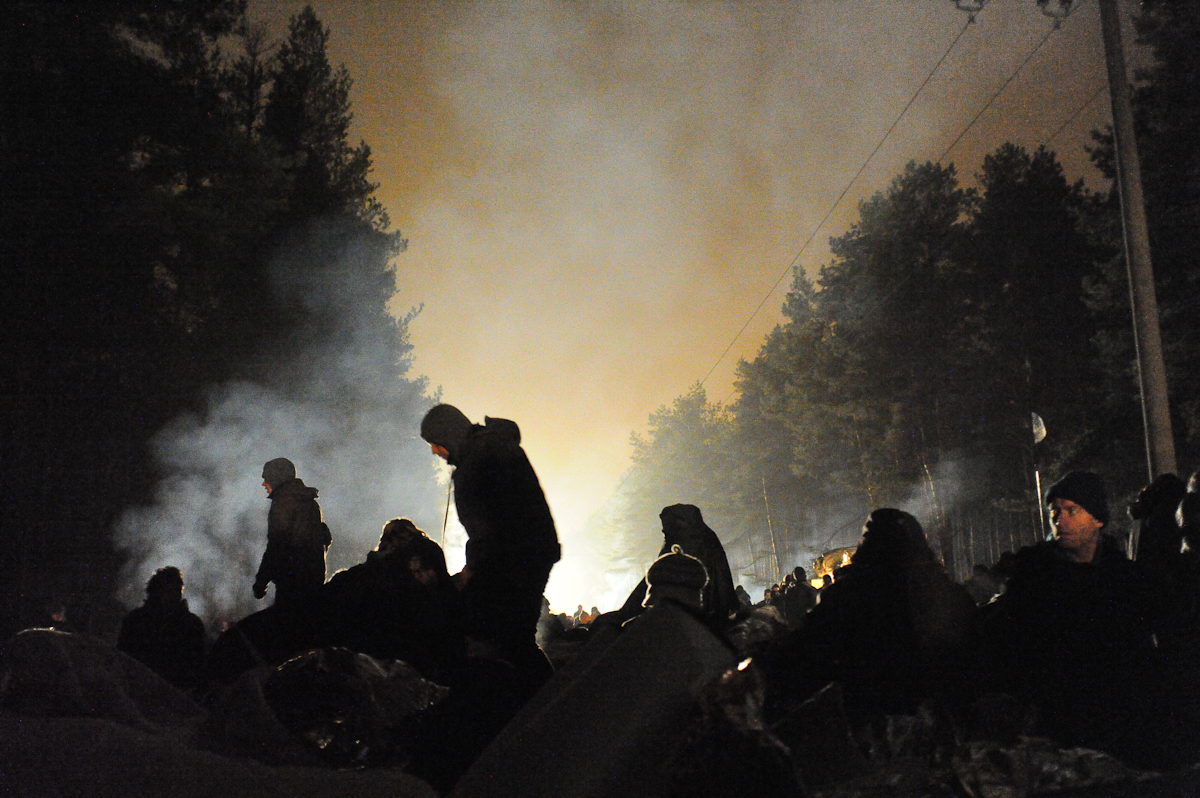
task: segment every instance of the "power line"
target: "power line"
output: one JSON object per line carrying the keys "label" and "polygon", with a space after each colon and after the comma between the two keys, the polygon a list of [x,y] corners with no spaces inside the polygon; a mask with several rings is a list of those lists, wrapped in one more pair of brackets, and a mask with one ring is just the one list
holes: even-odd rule
{"label": "power line", "polygon": [[936,161],[940,164],[946,157],[959,143],[981,117],[992,105],[1055,32],[1061,27],[1061,23],[1077,9],[1079,5],[1073,5],[1062,20],[1057,21],[1015,70],[991,96],[985,104]]}
{"label": "power line", "polygon": [[1101,84],[1095,89],[1084,103],[1059,126],[1051,136],[1040,143],[1040,146],[1047,146],[1053,142],[1063,131],[1070,124],[1087,108],[1091,105],[1100,94],[1107,88],[1107,84]]}
{"label": "power line", "polygon": [[792,259],[771,288],[703,378],[699,384],[703,386],[787,276],[793,269],[801,256],[878,152],[910,109],[918,97],[965,33],[973,23],[975,17],[971,17],[945,51],[873,150],[841,192],[835,201]]}

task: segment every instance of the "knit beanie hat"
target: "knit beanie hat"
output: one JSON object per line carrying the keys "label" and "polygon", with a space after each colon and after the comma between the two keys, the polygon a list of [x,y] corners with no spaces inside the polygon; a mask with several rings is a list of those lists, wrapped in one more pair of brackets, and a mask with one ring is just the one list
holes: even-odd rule
{"label": "knit beanie hat", "polygon": [[707,570],[701,560],[687,553],[678,545],[674,545],[670,552],[659,557],[650,567],[646,576],[647,592],[643,602],[643,606],[653,606],[659,599],[670,598],[696,610],[704,610],[703,590],[710,583]]}
{"label": "knit beanie hat", "polygon": [[471,422],[462,412],[452,405],[440,404],[431,409],[425,416],[421,424],[421,436],[426,442],[442,446],[448,449],[452,449],[467,436],[472,426]]}
{"label": "knit beanie hat", "polygon": [[1050,505],[1055,498],[1072,501],[1082,507],[1105,526],[1110,522],[1110,517],[1105,488],[1102,478],[1095,473],[1082,471],[1073,471],[1061,478],[1046,491],[1045,504]]}
{"label": "knit beanie hat", "polygon": [[286,458],[277,458],[267,462],[263,467],[262,477],[273,489],[284,483],[296,478],[296,470],[294,464]]}

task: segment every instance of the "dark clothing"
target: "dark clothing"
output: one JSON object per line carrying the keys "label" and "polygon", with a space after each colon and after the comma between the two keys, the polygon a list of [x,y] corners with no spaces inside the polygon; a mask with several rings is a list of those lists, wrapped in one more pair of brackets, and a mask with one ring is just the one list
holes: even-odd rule
{"label": "dark clothing", "polygon": [[180,689],[188,690],[199,686],[204,663],[206,639],[204,625],[200,618],[190,612],[186,601],[182,600],[165,607],[148,603],[129,612],[122,621],[116,648],[135,658]]}
{"label": "dark clothing", "polygon": [[[340,646],[381,659],[397,659],[406,662],[427,678],[443,683],[465,658],[465,644],[462,633],[462,599],[450,580],[440,548],[425,536],[402,549],[383,553],[372,551],[365,562],[334,574],[320,589],[313,611],[318,646]],[[423,565],[438,572],[435,584],[422,584],[411,571],[412,557],[420,557]]]}
{"label": "dark clothing", "polygon": [[268,541],[255,581],[255,587],[265,590],[267,583],[274,582],[276,586],[276,603],[286,603],[316,590],[324,583],[326,570],[325,553],[331,542],[330,532],[322,520],[320,507],[316,501],[318,490],[305,485],[301,479],[294,479],[275,487],[269,495],[272,504],[268,516]]}
{"label": "dark clothing", "polygon": [[1064,678],[1061,674],[1081,662],[1102,662],[1114,668],[1145,660],[1154,650],[1152,620],[1156,617],[1155,600],[1139,568],[1126,557],[1119,543],[1110,536],[1101,534],[1092,563],[1076,563],[1054,540],[1026,547],[1017,553],[1013,573],[1003,593],[984,610],[984,631],[989,648],[1005,669],[1005,686],[1021,694]]}
{"label": "dark clothing", "polygon": [[807,613],[817,605],[817,590],[807,583],[798,582],[787,587],[782,598],[782,610],[788,624],[794,627],[799,627],[806,621]]}
{"label": "dark clothing", "polygon": [[1115,540],[1102,533],[1092,563],[1076,563],[1053,541],[1026,547],[1017,554],[1014,572],[1004,593],[981,610],[988,683],[1038,707],[1040,730],[1065,746],[1083,746],[1107,751],[1142,765],[1170,764],[1195,733],[1185,727],[1196,717],[1193,702],[1179,703],[1186,696],[1168,697],[1169,685],[1177,683],[1180,672],[1157,651],[1155,627],[1161,617],[1161,598]]}
{"label": "dark clothing", "polygon": [[492,424],[485,426],[473,425],[454,463],[455,469],[452,476],[457,514],[468,536],[466,547],[466,566],[474,573],[503,570],[514,567],[540,571],[559,561],[561,552],[553,520],[538,479],[524,452],[512,436],[510,425]]}
{"label": "dark clothing", "polygon": [[[704,617],[715,629],[720,630],[727,626],[731,615],[737,612],[740,605],[725,551],[716,533],[706,525],[699,509],[693,505],[678,504],[665,507],[660,514],[663,527],[664,543],[659,553],[660,557],[670,553],[673,546],[679,545],[683,552],[698,559],[704,564],[709,580],[703,592],[704,604]],[[644,578],[634,589],[621,608],[608,616],[608,620],[624,622],[641,612],[647,588]]]}
{"label": "dark clothing", "polygon": [[931,559],[903,567],[881,562],[846,565],[835,582],[821,590],[819,603],[812,609],[791,642],[792,654],[802,659],[792,666],[792,678],[799,680],[800,697],[807,697],[833,680],[843,684],[847,716],[857,723],[879,714],[912,714],[922,700],[937,699],[954,702],[966,697],[966,657],[970,649],[973,602],[965,590],[947,577],[940,564]]}
{"label": "dark clothing", "polygon": [[466,632],[469,637],[495,644],[501,656],[525,671],[527,665],[547,676],[549,666],[536,645],[536,631],[544,589],[552,567],[560,558],[560,546],[551,514],[536,474],[514,435],[516,425],[488,419],[487,425],[473,425],[452,459],[455,502],[458,516],[467,534],[466,567],[472,574],[462,594],[466,605]]}

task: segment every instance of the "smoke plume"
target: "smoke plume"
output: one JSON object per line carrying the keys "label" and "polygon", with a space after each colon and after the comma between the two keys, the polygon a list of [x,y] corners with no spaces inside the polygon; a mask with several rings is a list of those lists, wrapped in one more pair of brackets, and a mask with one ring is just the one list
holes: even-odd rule
{"label": "smoke plume", "polygon": [[356,238],[334,224],[317,225],[280,250],[273,264],[271,289],[275,306],[291,309],[276,337],[262,342],[259,381],[239,381],[211,388],[200,413],[178,417],[153,438],[152,455],[161,474],[151,506],[128,508],[116,525],[115,540],[128,557],[120,597],[130,606],[140,600],[145,582],[157,567],[173,565],[183,569],[190,607],[206,620],[234,620],[265,605],[254,600],[249,590],[266,542],[267,499],[260,474],[265,461],[286,456],[296,464],[298,476],[321,493],[318,499],[334,539],[328,555],[328,572],[360,562],[377,543],[382,525],[390,518],[406,515],[426,530],[440,529],[443,493],[429,449],[418,436],[420,418],[435,400],[426,395],[426,380],[408,378],[411,351],[406,332],[415,310],[398,320],[384,306],[394,290],[394,275],[387,266],[389,253],[376,240]]}

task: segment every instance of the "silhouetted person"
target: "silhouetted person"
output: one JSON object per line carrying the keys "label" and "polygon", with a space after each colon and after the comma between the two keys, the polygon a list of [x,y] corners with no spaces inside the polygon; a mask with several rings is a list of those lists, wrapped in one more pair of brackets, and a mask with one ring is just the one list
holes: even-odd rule
{"label": "silhouetted person", "polygon": [[[670,553],[677,544],[684,553],[701,560],[709,576],[704,597],[705,618],[715,630],[721,630],[729,624],[731,616],[739,610],[739,603],[725,551],[715,532],[705,524],[700,509],[693,505],[678,504],[665,507],[660,514],[664,543],[659,553],[660,557]],[[646,594],[646,582],[644,578],[633,590],[621,608],[604,616],[605,622],[622,623],[641,612]]]}
{"label": "silhouetted person", "polygon": [[454,467],[452,478],[457,513],[467,535],[465,567],[454,578],[465,599],[467,636],[495,650],[500,658],[513,664],[528,682],[526,688],[530,694],[553,673],[535,639],[545,585],[561,553],[554,522],[537,477],[520,444],[520,431],[513,421],[485,418],[485,425],[474,424],[454,406],[442,404],[431,409],[422,421],[421,435],[431,446],[431,450]]}
{"label": "silhouetted person", "polygon": [[817,605],[817,591],[809,584],[805,570],[798,566],[792,573],[782,597],[782,610],[789,625],[797,627],[803,624],[809,611]]}
{"label": "silhouetted person", "polygon": [[269,582],[276,584],[275,604],[284,607],[312,595],[325,581],[326,565],[325,556],[332,539],[329,530],[322,520],[321,511],[316,499],[319,492],[297,478],[294,464],[286,458],[276,458],[266,463],[263,469],[263,485],[267,491],[271,506],[268,516],[267,544],[253,587],[255,598],[264,598]]}
{"label": "silhouetted person", "polygon": [[462,635],[461,598],[448,573],[441,548],[408,519],[398,518],[385,523],[378,547],[367,554],[366,562],[335,573],[318,593],[320,599],[311,609],[318,628],[316,644],[323,647],[340,646],[381,659],[397,659],[408,663],[430,679],[444,683],[465,657],[465,643]]}
{"label": "silhouetted person", "polygon": [[553,674],[552,665],[538,646],[536,636],[545,584],[561,553],[554,523],[536,474],[520,446],[520,431],[513,421],[486,418],[483,425],[472,424],[455,406],[437,405],[427,413],[421,424],[421,437],[454,468],[451,476],[458,516],[468,536],[465,567],[454,578],[464,600],[469,654],[463,667],[449,680],[450,695],[422,717],[415,732],[412,771],[444,793],[521,707]]}
{"label": "silhouetted person", "polygon": [[1144,566],[1154,571],[1173,571],[1178,569],[1183,537],[1176,519],[1176,512],[1186,492],[1186,484],[1176,474],[1162,474],[1140,492],[1137,498],[1129,508],[1129,516],[1140,523],[1135,559]]}
{"label": "silhouetted person", "polygon": [[873,510],[865,524],[860,543],[849,565],[843,567],[837,579],[822,589],[819,603],[810,611],[803,626],[776,645],[763,660],[778,694],[792,701],[803,700],[834,680],[843,686],[847,716],[857,724],[885,714],[911,714],[922,700],[933,699],[954,703],[967,699],[967,660],[974,603],[964,589],[947,576],[929,546],[919,522],[912,515],[892,508]]}
{"label": "silhouetted person", "polygon": [[137,659],[168,681],[184,691],[198,687],[204,662],[206,639],[203,621],[189,611],[187,601],[183,598],[184,584],[182,574],[178,568],[169,566],[158,569],[146,584],[146,597],[143,605],[129,612],[122,621],[117,644],[118,649]]}

